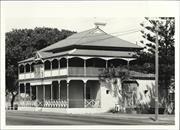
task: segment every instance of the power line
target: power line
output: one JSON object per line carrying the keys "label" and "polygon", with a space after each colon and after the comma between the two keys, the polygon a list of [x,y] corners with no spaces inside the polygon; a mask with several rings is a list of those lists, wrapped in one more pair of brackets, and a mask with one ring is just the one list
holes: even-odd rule
{"label": "power line", "polygon": [[97,37],[103,36],[107,34],[108,35],[118,34],[120,35],[115,35],[113,36],[118,36],[123,35],[128,33],[132,33],[130,32],[134,31],[132,32],[136,31],[140,31],[140,28],[136,28],[132,29],[124,31],[119,32],[105,33],[106,34],[102,33],[104,34],[100,34],[88,36],[87,35],[89,34],[94,31],[91,31],[86,34],[85,35],[85,36],[80,36],[82,37],[76,36],[78,37],[71,38],[71,36],[66,39],[77,39],[82,38],[80,39],[84,38]]}
{"label": "power line", "polygon": [[90,43],[94,42],[101,41],[113,38],[114,37],[125,35],[127,35],[133,33],[139,32],[141,30],[138,30],[124,34],[113,36],[111,35],[108,37],[96,40],[83,43],[81,43],[81,45],[84,44]]}

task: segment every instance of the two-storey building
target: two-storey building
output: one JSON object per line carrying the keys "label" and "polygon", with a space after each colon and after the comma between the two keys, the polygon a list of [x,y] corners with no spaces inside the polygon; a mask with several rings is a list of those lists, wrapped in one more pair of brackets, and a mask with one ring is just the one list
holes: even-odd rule
{"label": "two-storey building", "polygon": [[44,110],[54,111],[69,110],[75,110],[80,111],[81,107],[81,113],[89,111],[94,108],[98,108],[91,112],[101,112],[109,109],[115,106],[114,105],[111,99],[114,98],[108,93],[108,89],[99,82],[99,75],[103,69],[113,65],[115,67],[122,65],[128,65],[131,60],[134,60],[134,56],[138,50],[142,49],[142,47],[124,40],[118,38],[113,36],[106,33],[97,26],[92,29],[78,33],[76,33],[69,37],[40,50],[35,53],[37,54],[33,57],[19,62],[19,80],[20,106],[34,108],[39,102],[38,106],[42,106]]}

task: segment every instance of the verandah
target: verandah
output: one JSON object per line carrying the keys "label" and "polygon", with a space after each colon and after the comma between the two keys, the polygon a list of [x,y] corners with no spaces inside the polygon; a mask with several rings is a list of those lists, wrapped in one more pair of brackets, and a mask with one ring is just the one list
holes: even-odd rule
{"label": "verandah", "polygon": [[100,86],[98,81],[93,80],[89,80],[84,82],[80,80],[70,80],[68,84],[66,80],[62,80],[60,81],[53,81],[52,84],[46,85],[30,85],[30,83],[22,84],[20,84],[19,93],[20,93],[19,98],[19,102],[18,104],[23,107],[23,106],[30,107],[40,106],[43,107],[49,107],[68,108],[96,108],[100,107]]}

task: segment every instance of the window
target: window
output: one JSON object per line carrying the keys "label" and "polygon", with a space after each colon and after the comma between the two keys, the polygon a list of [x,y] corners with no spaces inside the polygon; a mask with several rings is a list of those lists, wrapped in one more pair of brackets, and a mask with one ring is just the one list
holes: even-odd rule
{"label": "window", "polygon": [[51,62],[47,60],[47,62],[46,60],[44,64],[45,66],[45,70],[50,70],[51,68]]}
{"label": "window", "polygon": [[20,69],[20,73],[24,73],[24,66],[22,64],[19,69]]}
{"label": "window", "polygon": [[32,63],[31,66],[31,72],[34,72],[34,63]]}
{"label": "window", "polygon": [[106,94],[109,94],[110,90],[106,90]]}
{"label": "window", "polygon": [[148,90],[144,90],[144,94],[147,94]]}
{"label": "window", "polygon": [[67,59],[66,58],[62,58],[61,60],[60,58],[60,68],[68,67],[67,66]]}
{"label": "window", "polygon": [[58,69],[58,60],[56,59],[55,58],[52,62],[52,69]]}
{"label": "window", "polygon": [[26,67],[26,72],[30,72],[30,65],[28,64],[26,64],[25,69]]}

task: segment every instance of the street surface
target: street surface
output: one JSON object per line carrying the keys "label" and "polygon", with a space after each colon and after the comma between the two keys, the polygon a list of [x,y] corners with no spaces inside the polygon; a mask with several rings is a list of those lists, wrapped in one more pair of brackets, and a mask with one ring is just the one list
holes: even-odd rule
{"label": "street surface", "polygon": [[152,118],[152,114],[151,116],[144,115],[140,115],[114,114],[110,114],[106,113],[102,114],[81,114],[83,115],[65,114],[55,113],[41,112],[13,111],[7,111],[6,114],[6,125],[174,125],[174,118],[173,116],[169,117],[160,117],[164,120],[160,120],[156,122],[151,119]]}

